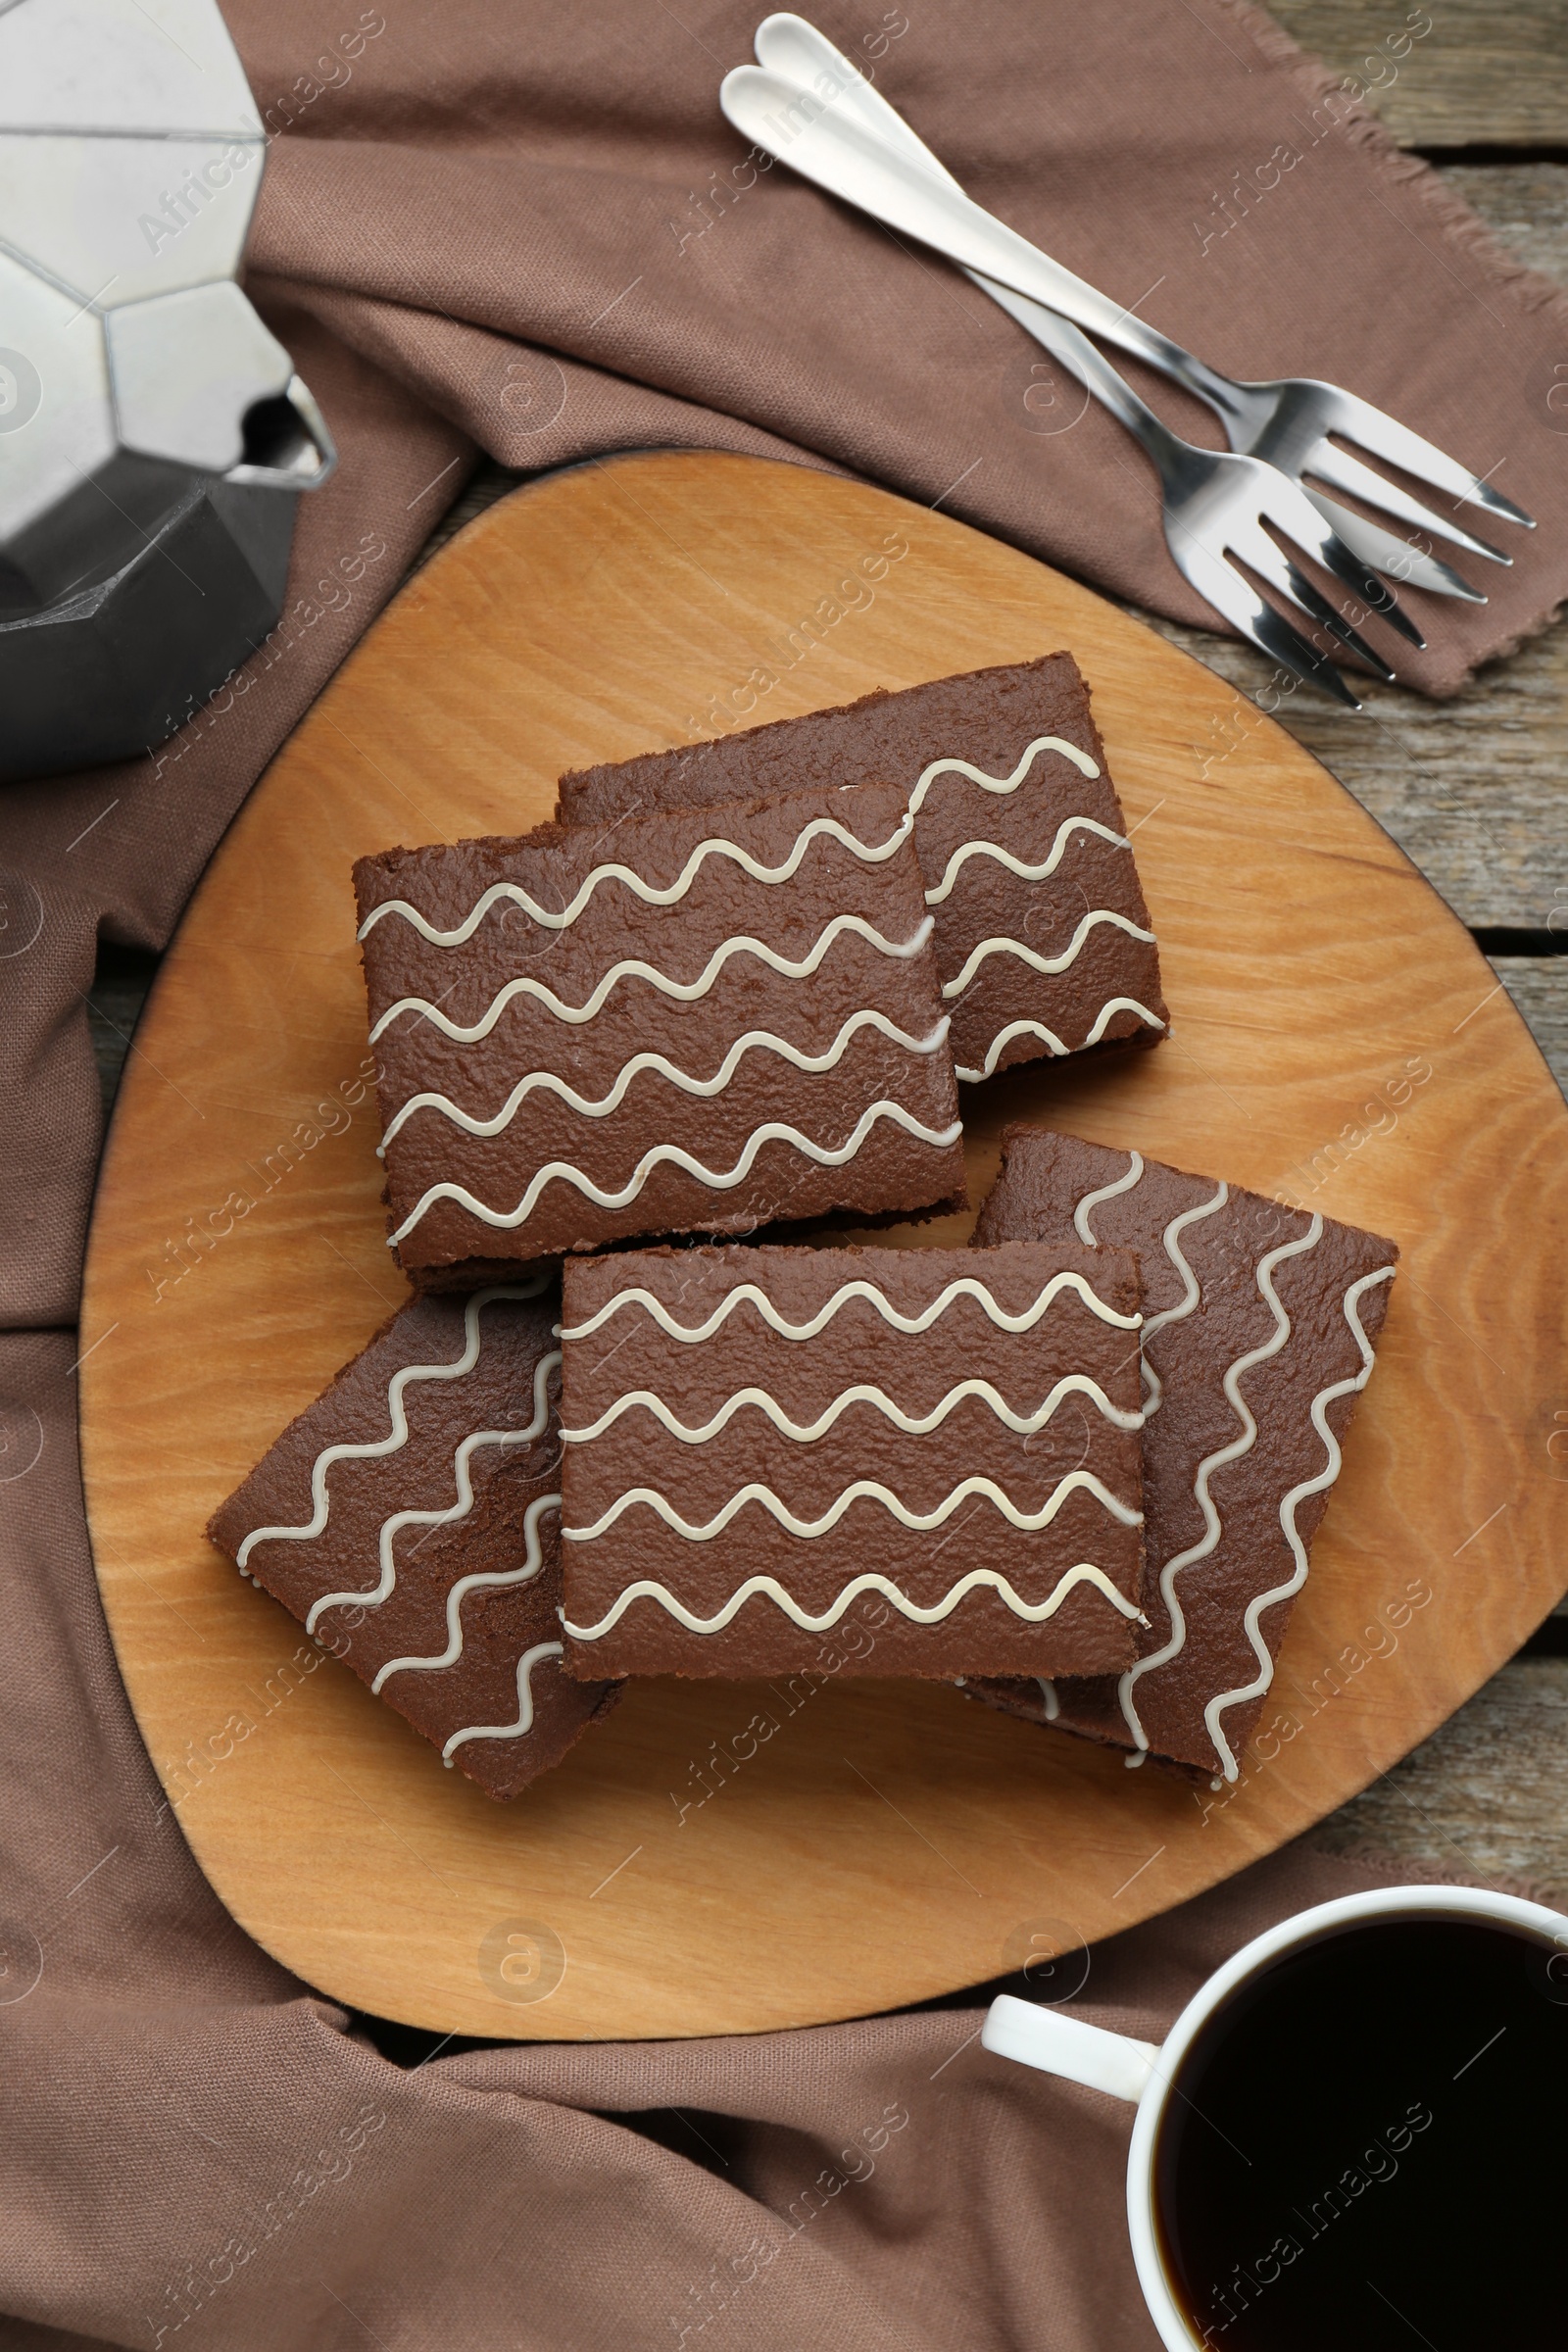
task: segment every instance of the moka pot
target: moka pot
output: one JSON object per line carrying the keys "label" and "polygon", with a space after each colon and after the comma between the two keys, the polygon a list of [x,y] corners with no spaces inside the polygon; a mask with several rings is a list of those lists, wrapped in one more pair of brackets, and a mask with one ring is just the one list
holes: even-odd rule
{"label": "moka pot", "polygon": [[298,493],[325,481],[336,460],[329,433],[290,360],[234,281],[264,168],[267,135],[213,0],[158,0],[156,17],[133,0],[17,0],[0,14],[0,781],[55,773],[150,750],[177,727],[266,639],[281,609]]}

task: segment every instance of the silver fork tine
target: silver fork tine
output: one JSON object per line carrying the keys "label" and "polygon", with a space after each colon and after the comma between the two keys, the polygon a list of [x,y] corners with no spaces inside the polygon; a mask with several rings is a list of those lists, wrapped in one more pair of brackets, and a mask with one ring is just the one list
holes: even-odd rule
{"label": "silver fork tine", "polygon": [[1285,560],[1286,584],[1280,587],[1279,593],[1318,620],[1321,625],[1364,661],[1373,673],[1386,684],[1395,684],[1396,672],[1337,612],[1294,563]]}
{"label": "silver fork tine", "polygon": [[1226,560],[1192,542],[1177,557],[1178,564],[1200,595],[1258,648],[1304,681],[1314,684],[1352,710],[1362,708],[1337,668],[1256,593]]}
{"label": "silver fork tine", "polygon": [[1459,503],[1475,503],[1490,513],[1527,528],[1536,528],[1535,517],[1416,433],[1354,395],[1325,385],[1324,390],[1334,392],[1345,419],[1334,427],[1378,457],[1451,496]]}
{"label": "silver fork tine", "polygon": [[1242,561],[1285,600],[1303,612],[1363,660],[1386,684],[1395,682],[1396,673],[1385,661],[1332,606],[1260,526],[1247,532],[1232,531],[1229,553]]}
{"label": "silver fork tine", "polygon": [[1363,562],[1400,584],[1483,606],[1490,600],[1444,561],[1416,549],[1363,515],[1349,512],[1306,485],[1305,493],[1327,522]]}
{"label": "silver fork tine", "polygon": [[1278,475],[1269,485],[1262,512],[1275,525],[1349,588],[1359,601],[1418,648],[1426,641],[1385,584],[1354,556],[1297,485]]}
{"label": "silver fork tine", "polygon": [[1386,511],[1414,527],[1438,535],[1472,554],[1508,566],[1514,559],[1436,514],[1353,457],[1325,441],[1312,453],[1306,467],[1315,478]]}

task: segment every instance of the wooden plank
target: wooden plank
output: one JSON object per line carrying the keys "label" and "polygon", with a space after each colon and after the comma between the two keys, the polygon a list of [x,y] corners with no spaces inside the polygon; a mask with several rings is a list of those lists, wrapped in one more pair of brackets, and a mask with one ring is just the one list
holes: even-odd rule
{"label": "wooden plank", "polygon": [[[100,1577],[131,1700],[195,1853],[239,1922],[317,1985],[378,2013],[442,2030],[563,2036],[755,2029],[879,2008],[994,1975],[1001,1936],[1031,1915],[1069,1917],[1090,1936],[1170,1904],[1298,1832],[1396,1759],[1504,1661],[1556,1597],[1554,1562],[1568,1546],[1568,1491],[1529,1475],[1568,1300],[1568,1112],[1470,942],[1409,866],[1281,730],[1261,726],[1222,791],[1196,773],[1191,745],[1238,709],[1227,689],[1078,587],[994,541],[860,484],[727,457],[665,454],[560,474],[488,515],[413,583],[340,672],[237,819],[186,916],[122,1091],[100,1185],[83,1315],[83,1461]],[[687,712],[756,662],[866,549],[895,548],[874,599],[766,688],[768,716],[1068,642],[1084,659],[1158,920],[1180,1035],[1158,1053],[1016,1071],[965,1102],[975,1196],[990,1182],[1003,1121],[1030,1114],[1268,1187],[1295,1182],[1326,1209],[1396,1234],[1406,1252],[1380,1356],[1286,1650],[1305,1689],[1380,1607],[1401,1631],[1396,1648],[1206,1813],[1188,1787],[972,1707],[941,1687],[835,1681],[687,1825],[668,1798],[758,1708],[758,1692],[650,1683],[514,1807],[489,1805],[333,1664],[288,1684],[299,1630],[203,1544],[206,1513],[382,1314],[389,1285],[372,1117],[317,1137],[239,1222],[229,1196],[364,1054],[364,1007],[347,873],[352,856],[406,836],[411,801],[436,838],[522,825],[547,808],[562,766],[679,739]],[[484,1976],[485,1937],[518,1919],[546,1922],[572,1957],[550,2002],[518,2009]],[[166,1244],[192,1204],[217,1207],[214,1245],[177,1275]],[[1432,1071],[1413,1105],[1353,1127],[1413,1055]],[[274,1686],[288,1690],[243,1740],[231,1729]],[[957,1220],[909,1232],[908,1244],[963,1237]],[[156,1075],[171,1060],[184,1073],[177,1103]]]}
{"label": "wooden plank", "polygon": [[1559,1086],[1568,1094],[1568,955],[1540,957],[1493,956],[1493,964],[1534,1035]]}
{"label": "wooden plank", "polygon": [[[1477,165],[1444,164],[1439,167],[1441,178],[1478,214],[1508,253],[1528,267],[1560,282],[1568,283],[1568,164],[1540,162]],[[1568,109],[1564,109],[1561,136],[1568,137]]]}
{"label": "wooden plank", "polygon": [[1343,76],[1353,76],[1366,93],[1366,102],[1403,146],[1454,149],[1474,145],[1561,146],[1568,118],[1568,7],[1563,0],[1444,0],[1431,8],[1387,7],[1382,0],[1271,0],[1270,12],[1298,42]]}
{"label": "wooden plank", "polygon": [[1312,1832],[1307,1842],[1323,1850],[1344,1853],[1372,1852],[1486,1884],[1501,1880],[1527,1883],[1545,1902],[1568,1906],[1568,1818],[1562,1795],[1568,1781],[1568,1659],[1519,1659],[1502,1670],[1458,1714],[1365,1792]]}

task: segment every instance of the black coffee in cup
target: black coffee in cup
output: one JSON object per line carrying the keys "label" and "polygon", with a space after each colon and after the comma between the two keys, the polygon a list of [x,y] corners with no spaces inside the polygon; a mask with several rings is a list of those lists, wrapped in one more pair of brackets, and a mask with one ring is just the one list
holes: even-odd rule
{"label": "black coffee in cup", "polygon": [[1499,1926],[1432,1915],[1337,1931],[1287,1955],[1245,1984],[1208,2020],[1176,2076],[1154,2152],[1155,2208],[1165,2263],[1178,2300],[1199,2339],[1225,2352],[1468,2352],[1503,2340],[1520,2352],[1568,2344],[1568,1951]]}

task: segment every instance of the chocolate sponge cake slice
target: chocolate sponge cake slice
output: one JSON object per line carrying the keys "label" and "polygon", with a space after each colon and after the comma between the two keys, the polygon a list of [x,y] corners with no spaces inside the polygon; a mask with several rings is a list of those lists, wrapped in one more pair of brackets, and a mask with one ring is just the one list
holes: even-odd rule
{"label": "chocolate sponge cake slice", "polygon": [[958,1075],[972,1081],[1016,1062],[1116,1042],[1154,1043],[1167,1025],[1156,947],[1124,821],[1083,678],[1070,655],[1060,652],[1035,661],[960,674],[675,750],[564,775],[557,787],[562,820],[598,828],[646,809],[721,805],[808,787],[896,784],[910,808]]}
{"label": "chocolate sponge cake slice", "polygon": [[561,1595],[558,1287],[541,1275],[465,1298],[419,1298],[403,1307],[284,1433],[210,1522],[211,1540],[490,1796],[509,1799],[555,1763],[618,1695],[614,1683],[570,1680],[562,1672]]}
{"label": "chocolate sponge cake slice", "polygon": [[1017,1244],[990,1250],[819,1249],[762,1246],[618,1253],[567,1263],[564,1298],[563,1485],[567,1667],[572,1673],[748,1677],[819,1668],[831,1654],[873,1677],[1108,1671],[1132,1663],[1141,1568],[1137,1267],[1129,1256],[1099,1252],[1088,1276],[1052,1250]]}
{"label": "chocolate sponge cake slice", "polygon": [[1024,1240],[1136,1251],[1144,1279],[1146,1588],[1138,1659],[1117,1679],[969,1685],[978,1696],[1039,1720],[1229,1780],[1257,1720],[1360,1394],[1369,1379],[1399,1251],[1391,1241],[1216,1180],[1057,1133],[1015,1126],[1004,1133],[1003,1169],[977,1222],[977,1244]]}
{"label": "chocolate sponge cake slice", "polygon": [[965,1201],[961,1138],[948,1029],[904,796],[886,786],[804,794],[747,807],[636,815],[605,832],[549,825],[524,838],[385,853],[356,866],[394,1249],[416,1288],[464,1288],[513,1263],[654,1233],[748,1233],[776,1220],[917,1213]]}

